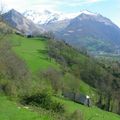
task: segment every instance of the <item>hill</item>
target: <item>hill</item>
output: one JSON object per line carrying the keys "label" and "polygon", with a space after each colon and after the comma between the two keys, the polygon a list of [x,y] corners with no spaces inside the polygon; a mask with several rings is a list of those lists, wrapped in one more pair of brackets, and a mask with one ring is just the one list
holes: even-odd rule
{"label": "hill", "polygon": [[[8,38],[11,39],[13,45],[13,49],[16,53],[18,55],[25,61],[29,70],[34,74],[36,74],[37,71],[42,71],[46,70],[50,68],[53,68],[59,71],[63,71],[62,68],[61,64],[53,58],[51,59],[50,60],[49,56],[48,52],[50,51],[47,51],[48,47],[47,48],[48,44],[49,44],[47,39],[45,38],[29,38],[23,37],[16,35],[12,35]],[[81,91],[83,91],[83,93],[90,94],[89,91],[95,91],[91,89],[90,88],[87,84],[82,81],[81,82],[81,86],[80,84],[81,88],[80,86]],[[81,58],[83,59],[87,58],[83,55],[81,55]]]}
{"label": "hill", "polygon": [[[110,88],[112,79],[108,79],[108,72],[96,62],[96,61],[86,54],[76,50],[64,42],[60,42],[41,37],[37,38],[28,38],[18,35],[13,34],[8,36],[7,36],[12,46],[12,51],[9,48],[8,51],[4,51],[5,55],[1,54],[4,60],[0,61],[7,67],[3,67],[2,72],[0,71],[4,75],[2,81],[0,81],[0,87],[5,94],[12,96],[16,96],[21,98],[25,96],[24,95],[28,97],[32,95],[32,97],[36,97],[36,93],[40,93],[44,94],[45,91],[49,93],[51,97],[58,96],[52,99],[47,96],[49,98],[45,98],[45,103],[42,104],[47,104],[51,103],[59,108],[50,106],[50,108],[46,108],[47,105],[42,106],[40,102],[40,105],[45,109],[59,110],[63,109],[62,102],[66,107],[69,102],[71,103],[68,105],[75,107],[75,109],[70,108],[72,112],[69,112],[68,108],[69,107],[65,108],[65,116],[67,113],[70,114],[75,110],[80,108],[82,112],[88,111],[87,115],[85,115],[87,119],[97,111],[99,110],[95,108],[88,108],[73,102],[64,100],[60,98],[63,92],[69,91],[74,93],[79,92],[90,95],[93,101],[97,102],[98,100],[97,94],[98,89],[105,98],[106,99],[101,99],[103,103],[100,104],[105,104],[105,110],[107,106],[107,98],[110,96],[105,96],[108,92],[111,93],[110,89],[105,89],[108,84]],[[31,108],[36,111],[36,108],[30,104]],[[11,57],[6,57],[6,52],[8,56],[12,54],[10,53],[13,52]],[[111,116],[117,115],[111,113]],[[100,115],[100,119],[104,117]],[[103,92],[100,88],[102,86]],[[117,117],[112,117],[114,118],[117,120]],[[89,112],[93,110],[93,113]],[[22,114],[17,112],[16,114]],[[107,114],[104,111],[103,114]],[[104,116],[106,120],[107,116]],[[60,107],[56,106],[59,104]],[[4,78],[5,75],[8,76]],[[10,114],[13,111],[11,110]],[[91,95],[94,94],[94,96]],[[116,78],[111,78],[114,79]],[[34,100],[33,103],[34,105]]]}
{"label": "hill", "polygon": [[29,68],[30,69],[34,72],[40,69],[44,69],[50,67],[52,67],[59,68],[59,64],[58,64],[53,60],[51,63],[48,59],[48,55],[46,50],[47,46],[47,40],[44,38],[30,38],[30,39],[28,38],[15,35],[11,35],[10,38],[12,41],[14,47],[13,48],[14,51],[24,60],[25,60]]}

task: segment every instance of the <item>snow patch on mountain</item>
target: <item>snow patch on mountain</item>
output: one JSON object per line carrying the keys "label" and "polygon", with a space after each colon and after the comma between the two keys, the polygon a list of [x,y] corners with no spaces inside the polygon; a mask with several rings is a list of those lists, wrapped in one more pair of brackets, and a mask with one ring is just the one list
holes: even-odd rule
{"label": "snow patch on mountain", "polygon": [[[40,12],[32,10],[26,10],[23,14],[26,18],[32,20],[35,24],[44,25],[50,24],[52,23],[56,23],[63,20],[70,20],[75,18],[78,17],[80,21],[84,19],[93,19],[97,21],[105,23],[106,25],[110,25],[113,24],[110,20],[103,17],[102,15],[88,11],[89,10],[85,10],[75,13],[62,13],[53,11],[45,10]],[[83,17],[80,16],[83,15]]]}
{"label": "snow patch on mountain", "polygon": [[60,21],[68,19],[72,19],[83,13],[83,14],[92,15],[92,16],[95,15],[93,16],[97,15],[86,10],[78,12],[79,13],[67,13],[53,12],[52,10],[52,12],[48,10],[45,10],[40,12],[32,10],[26,10],[23,14],[25,17],[33,21],[34,23],[39,24],[47,24]]}
{"label": "snow patch on mountain", "polygon": [[28,10],[24,12],[23,15],[27,18],[33,21],[34,23],[39,24],[46,24],[59,21],[63,20],[68,19],[64,14],[56,12],[52,12],[48,10],[46,10],[39,12],[31,10]]}

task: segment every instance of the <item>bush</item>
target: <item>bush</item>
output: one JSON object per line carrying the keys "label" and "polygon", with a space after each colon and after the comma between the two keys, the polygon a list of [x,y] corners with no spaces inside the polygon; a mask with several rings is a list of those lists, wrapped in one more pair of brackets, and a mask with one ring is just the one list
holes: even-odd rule
{"label": "bush", "polygon": [[61,113],[65,112],[65,110],[64,105],[59,102],[55,102],[52,104],[52,108],[54,112],[58,112]]}
{"label": "bush", "polygon": [[22,96],[24,94],[28,93],[28,88],[30,88],[31,84],[31,75],[28,69],[27,68],[26,63],[13,52],[12,49],[11,42],[10,44],[9,40],[3,39],[1,40],[0,41],[0,87],[1,91],[8,95],[13,96]]}
{"label": "bush", "polygon": [[48,69],[41,71],[38,73],[38,77],[41,78],[41,76],[44,80],[45,81],[47,82],[47,87],[49,83],[51,87],[52,87],[53,91],[55,94],[59,94],[61,92],[62,86],[62,77],[63,77],[61,72],[56,70],[57,69],[52,68],[48,68]]}
{"label": "bush", "polygon": [[26,105],[24,104],[31,105],[44,108],[48,110],[51,110],[55,112],[63,113],[65,110],[63,104],[60,104],[62,103],[52,101],[51,95],[50,95],[47,93],[39,93],[31,96],[27,96],[23,97],[22,102],[21,100],[22,104]]}

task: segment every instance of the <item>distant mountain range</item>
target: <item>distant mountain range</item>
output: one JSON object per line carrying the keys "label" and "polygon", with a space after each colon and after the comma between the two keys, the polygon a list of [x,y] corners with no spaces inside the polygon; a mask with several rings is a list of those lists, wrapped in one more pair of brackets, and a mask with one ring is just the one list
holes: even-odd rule
{"label": "distant mountain range", "polygon": [[45,24],[43,25],[48,24],[49,24],[65,20],[74,18],[75,17],[78,15],[79,15],[79,13],[73,14],[65,14],[56,12],[52,12],[48,10],[45,10],[40,12],[32,10],[26,10],[23,14],[25,17],[31,20],[36,24],[42,25]]}
{"label": "distant mountain range", "polygon": [[117,53],[120,49],[120,28],[107,18],[102,16],[103,15],[93,13],[88,11],[83,11],[78,13],[72,14],[65,14],[53,12],[46,10],[42,12],[37,12],[32,10],[28,10],[23,13],[22,14],[13,9],[3,15],[4,20],[8,22],[11,26],[26,34],[39,34],[43,33],[47,31],[52,31],[57,39],[66,41],[66,42],[75,47],[79,49],[80,48],[82,47],[86,49],[91,53],[105,53],[103,52],[112,53]]}
{"label": "distant mountain range", "polygon": [[107,18],[106,18],[99,14],[89,14],[83,13],[81,14],[70,21],[69,25],[62,30],[55,33],[57,38],[62,39],[63,39],[68,43],[78,48],[82,47],[87,48],[90,52],[94,52],[96,51],[101,53],[102,52],[113,52],[113,53],[117,52],[120,47],[120,28],[113,23],[112,21]]}

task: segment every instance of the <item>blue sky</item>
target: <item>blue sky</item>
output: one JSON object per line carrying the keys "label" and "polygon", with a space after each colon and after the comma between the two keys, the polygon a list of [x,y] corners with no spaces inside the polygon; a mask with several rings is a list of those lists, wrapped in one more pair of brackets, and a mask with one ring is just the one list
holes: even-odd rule
{"label": "blue sky", "polygon": [[113,21],[116,24],[120,27],[120,0],[0,0],[0,4],[1,3],[7,8],[5,9],[9,9],[13,8],[21,12],[22,12],[28,9],[32,9],[40,11],[46,9],[50,10],[55,11],[66,13],[74,13],[78,12],[82,10],[87,10],[92,12],[99,13],[106,17],[107,17]]}

